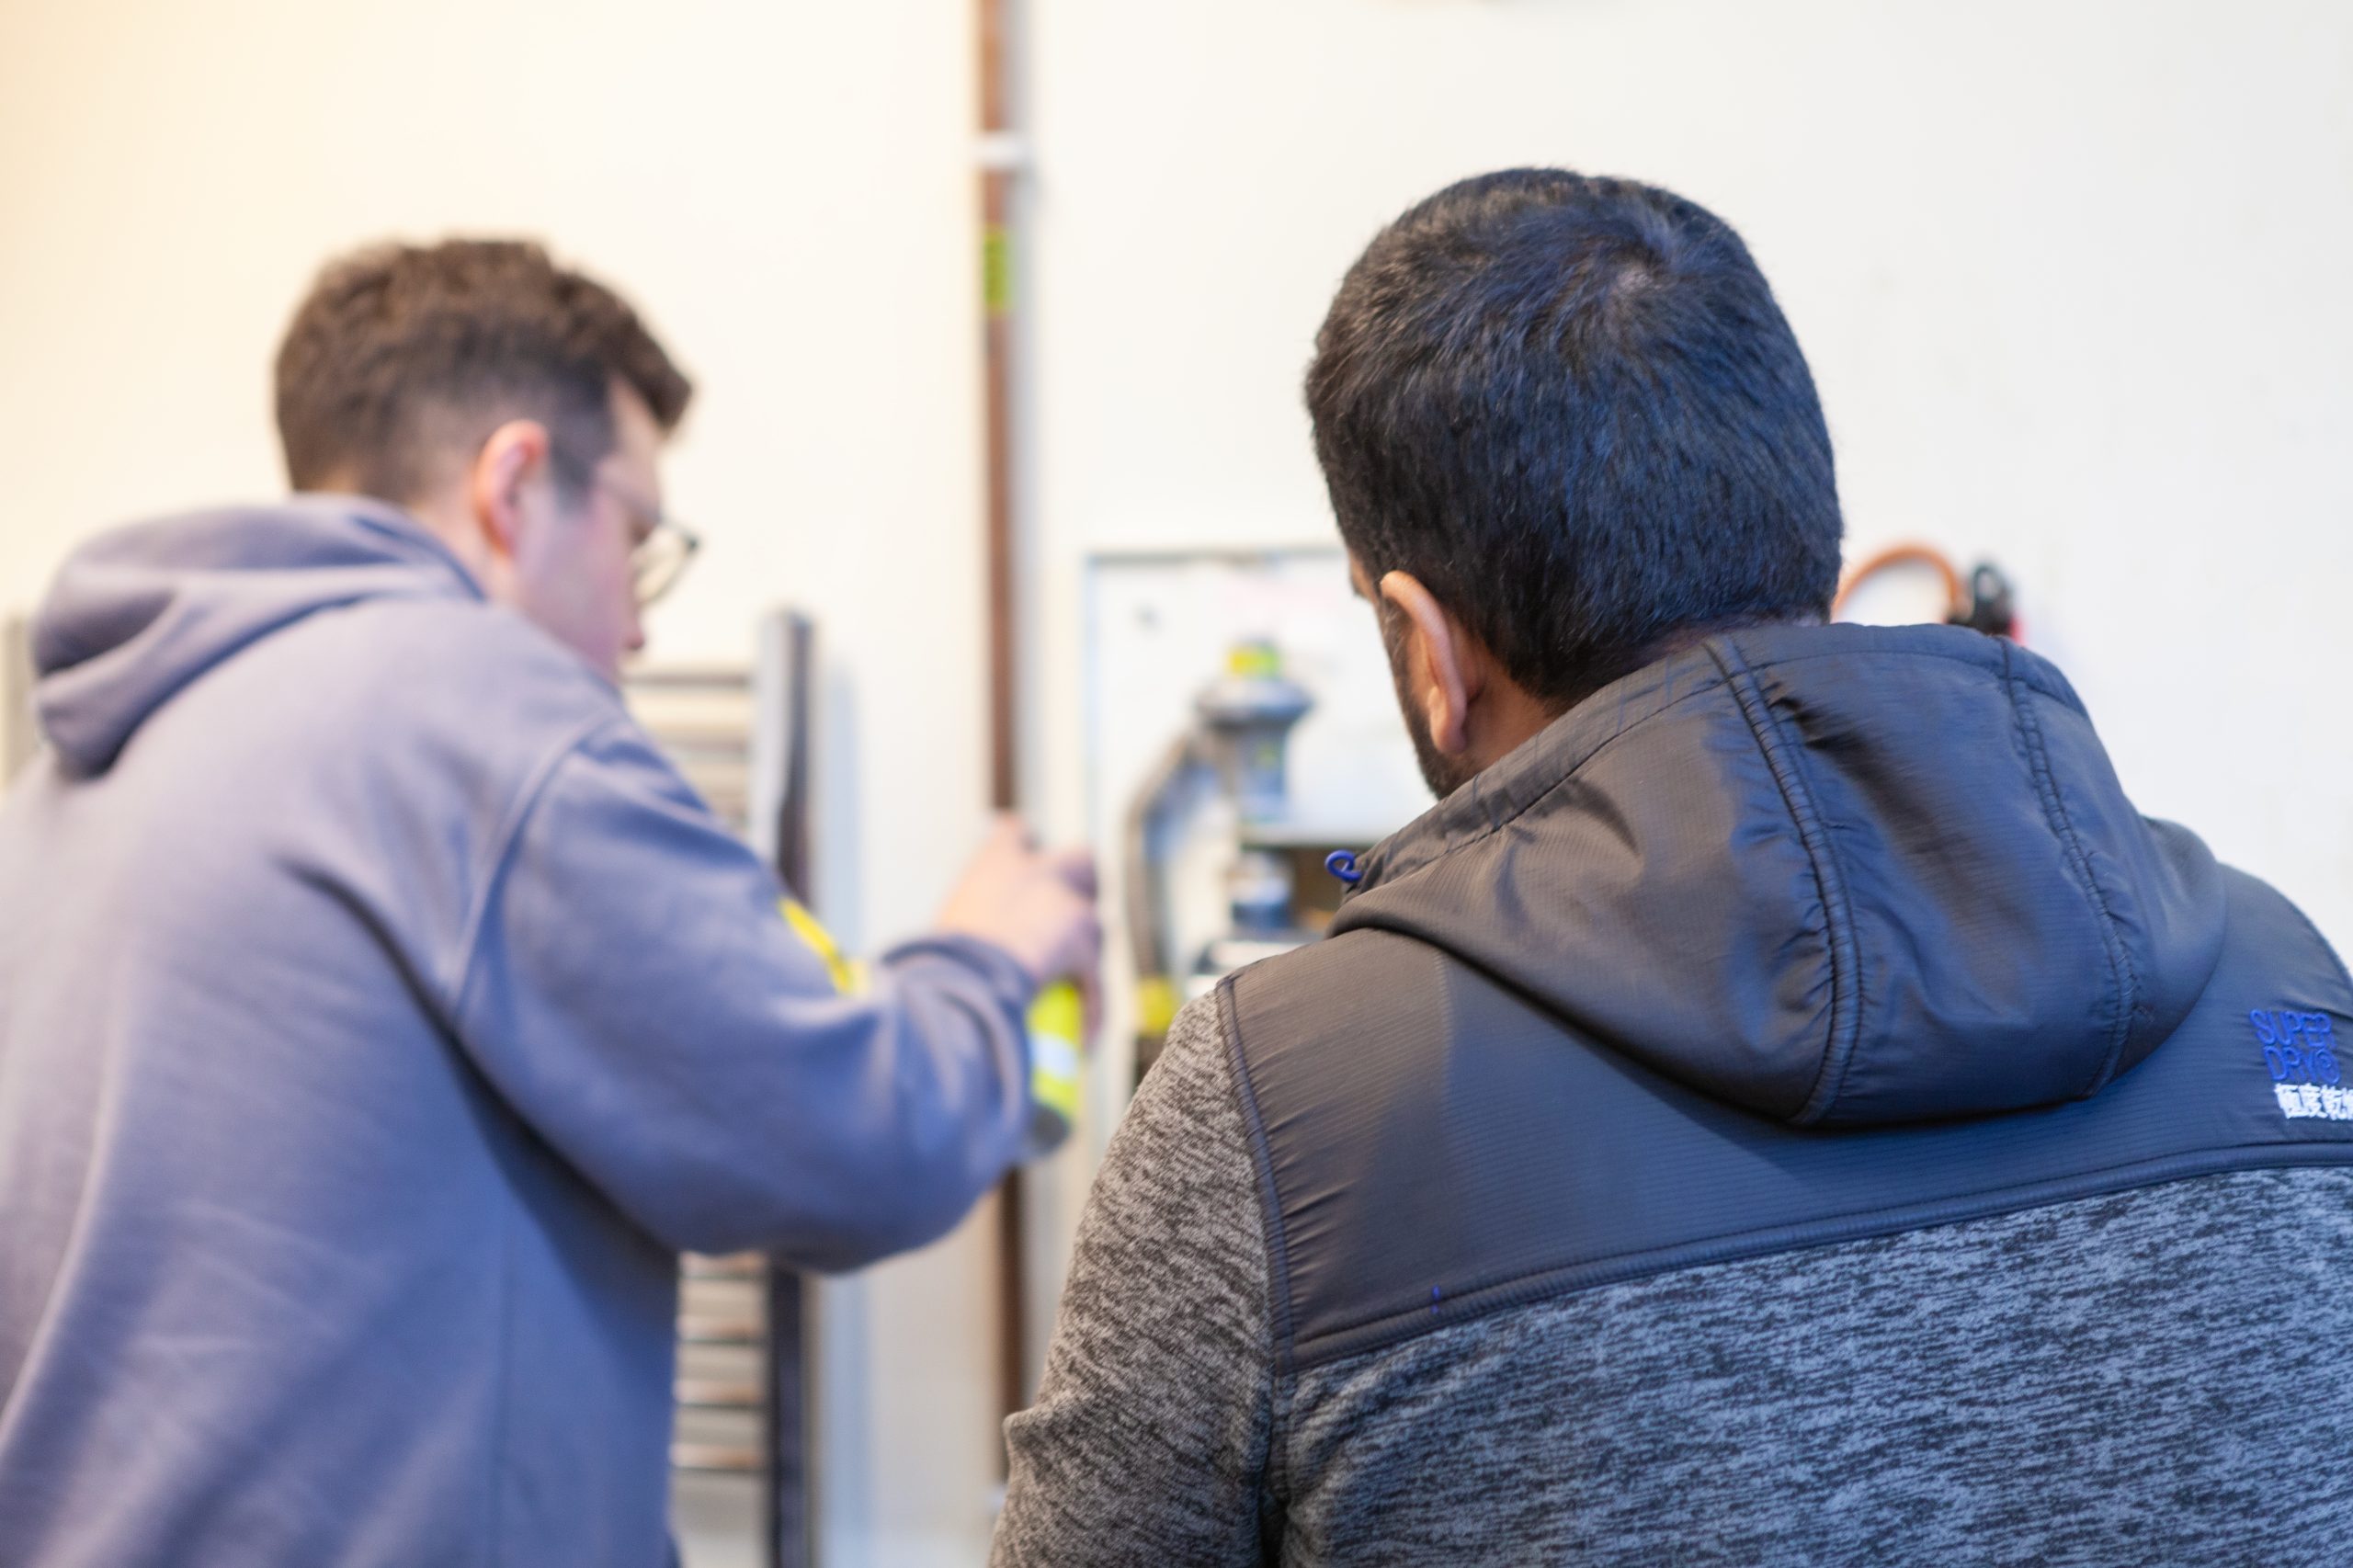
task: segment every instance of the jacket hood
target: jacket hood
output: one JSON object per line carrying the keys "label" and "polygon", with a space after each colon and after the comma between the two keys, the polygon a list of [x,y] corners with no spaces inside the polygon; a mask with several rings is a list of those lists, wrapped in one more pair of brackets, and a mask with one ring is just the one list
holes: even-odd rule
{"label": "jacket hood", "polygon": [[127,527],[92,540],[68,559],[34,622],[35,704],[41,729],[69,771],[85,776],[107,770],[137,728],[187,685],[252,642],[322,609],[392,597],[481,597],[456,558],[415,520],[394,507],[360,497],[305,495],[271,506],[219,510]]}
{"label": "jacket hood", "polygon": [[2014,644],[1959,628],[1775,627],[1714,637],[1600,691],[1370,852],[1332,928],[1384,927],[1433,944],[1499,980],[1597,1042],[1713,1096],[1792,1125],[1854,1126],[2009,1111],[2092,1096],[2154,1050],[2184,1019],[2217,965],[2224,927],[2222,880],[2211,852],[2186,829],[2141,817],[2125,797],[2081,702],[2054,666]]}

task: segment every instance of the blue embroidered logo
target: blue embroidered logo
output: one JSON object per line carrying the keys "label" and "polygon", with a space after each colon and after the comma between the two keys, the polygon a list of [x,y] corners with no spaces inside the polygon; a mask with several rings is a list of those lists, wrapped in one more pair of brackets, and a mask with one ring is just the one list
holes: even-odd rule
{"label": "blue embroidered logo", "polygon": [[2344,1074],[2336,1055],[2332,1019],[2327,1014],[2258,1008],[2248,1015],[2271,1074],[2276,1100],[2284,1117],[2353,1121],[2353,1091],[2344,1086]]}

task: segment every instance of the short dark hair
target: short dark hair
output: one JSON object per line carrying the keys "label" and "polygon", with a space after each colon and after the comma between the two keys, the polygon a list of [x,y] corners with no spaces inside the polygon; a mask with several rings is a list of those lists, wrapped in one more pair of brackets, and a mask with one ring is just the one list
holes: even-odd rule
{"label": "short dark hair", "polygon": [[291,484],[299,491],[337,483],[395,503],[415,501],[438,480],[438,466],[474,451],[502,422],[536,417],[550,428],[558,483],[575,494],[614,444],[611,388],[617,381],[640,395],[665,434],[675,428],[691,398],[691,385],[627,303],[603,284],[555,264],[539,244],[506,240],[452,240],[427,247],[386,244],[328,263],[295,314],[277,355],[275,410]]}
{"label": "short dark hair", "polygon": [[1342,537],[1372,577],[1406,570],[1482,638],[1515,683],[1562,708],[1638,666],[1680,631],[1826,614],[1836,586],[1842,528],[1829,439],[1809,369],[1770,290],[1733,230],[1695,203],[1636,182],[1524,168],[1464,180],[1412,207],[1377,236],[1347,274],[1321,328],[1305,387],[1316,447]]}

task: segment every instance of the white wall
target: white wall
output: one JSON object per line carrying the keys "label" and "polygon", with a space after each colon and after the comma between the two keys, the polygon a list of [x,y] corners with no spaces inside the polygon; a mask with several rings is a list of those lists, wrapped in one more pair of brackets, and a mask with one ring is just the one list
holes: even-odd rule
{"label": "white wall", "polygon": [[[831,758],[829,812],[850,836],[825,848],[837,875],[824,892],[849,937],[879,941],[922,926],[983,822],[975,280],[969,128],[973,116],[968,15],[958,0],[865,0],[844,6],[442,0],[0,0],[0,606],[27,607],[72,542],[130,516],[280,490],[268,420],[267,364],[278,332],[320,260],[359,241],[452,232],[534,233],[631,294],[700,384],[666,478],[673,509],[708,534],[706,551],[651,627],[656,657],[746,659],[754,611],[790,599],[819,612],[855,750]],[[874,1272],[828,1300],[834,1562],[967,1562],[977,1553],[995,1459],[993,1237],[985,1216],[944,1246]]]}

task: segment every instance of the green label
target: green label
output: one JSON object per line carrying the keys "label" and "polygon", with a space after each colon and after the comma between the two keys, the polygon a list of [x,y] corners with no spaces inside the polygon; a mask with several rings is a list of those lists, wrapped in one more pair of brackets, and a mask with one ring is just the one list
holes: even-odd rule
{"label": "green label", "polygon": [[985,313],[992,318],[1003,317],[1010,312],[1012,307],[1011,236],[1004,225],[991,225],[984,230],[983,245],[983,297]]}

